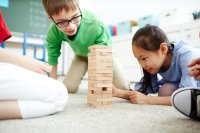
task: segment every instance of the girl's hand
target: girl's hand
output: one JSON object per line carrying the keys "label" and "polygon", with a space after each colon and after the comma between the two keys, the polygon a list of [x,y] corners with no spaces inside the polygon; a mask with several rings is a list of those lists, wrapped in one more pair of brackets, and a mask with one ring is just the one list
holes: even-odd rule
{"label": "girl's hand", "polygon": [[147,98],[149,97],[144,94],[140,92],[136,91],[130,91],[129,94],[129,98],[131,102],[131,103],[136,104],[147,104],[148,102]]}
{"label": "girl's hand", "polygon": [[112,95],[113,97],[117,97],[117,90],[118,90],[113,84],[112,91]]}

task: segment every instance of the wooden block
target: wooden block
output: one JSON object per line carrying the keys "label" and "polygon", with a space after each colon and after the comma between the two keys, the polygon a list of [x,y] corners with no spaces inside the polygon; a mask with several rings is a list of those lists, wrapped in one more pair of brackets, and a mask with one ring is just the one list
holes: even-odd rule
{"label": "wooden block", "polygon": [[112,52],[104,52],[100,54],[103,56],[112,56]]}
{"label": "wooden block", "polygon": [[94,95],[100,95],[102,97],[106,96],[108,99],[108,96],[111,96],[112,98],[112,87],[107,87],[106,90],[104,88],[100,87],[95,87],[89,86],[88,91],[88,96],[89,94]]}
{"label": "wooden block", "polygon": [[109,47],[100,45],[97,45],[89,47],[90,52],[88,55],[88,106],[96,108],[100,108],[111,107],[112,103],[112,88],[113,86],[112,81],[113,77],[112,60],[112,47]]}
{"label": "wooden block", "polygon": [[89,69],[88,74],[93,74],[104,73],[108,74],[108,73],[112,74],[112,70],[90,70]]}
{"label": "wooden block", "polygon": [[112,69],[112,66],[97,66],[93,65],[95,66],[88,65],[88,70],[108,70],[112,71],[113,67]]}
{"label": "wooden block", "polygon": [[91,73],[89,74],[88,72],[88,78],[89,76],[92,77],[113,77],[113,74],[111,73]]}
{"label": "wooden block", "polygon": [[92,94],[88,93],[88,97],[98,98],[96,99],[101,98],[112,98],[112,95],[108,94]]}
{"label": "wooden block", "polygon": [[200,69],[200,64],[196,64],[195,67],[195,69]]}
{"label": "wooden block", "polygon": [[97,98],[97,99],[93,97],[87,97],[87,103],[89,107],[98,108],[103,108],[112,107],[112,98]]}
{"label": "wooden block", "polygon": [[[99,51],[92,51],[88,52],[92,54],[91,55],[97,56],[98,55],[102,55],[102,51],[98,50]],[[112,55],[110,54],[109,54],[110,56]]]}
{"label": "wooden block", "polygon": [[102,94],[102,90],[100,89],[92,89],[95,87],[90,87],[88,90],[88,94]]}
{"label": "wooden block", "polygon": [[90,53],[102,52],[100,53],[110,53],[111,54],[112,53],[112,49],[92,49],[91,48]]}
{"label": "wooden block", "polygon": [[103,49],[111,47],[106,45],[100,44],[98,45],[93,45],[89,47],[89,50],[94,49]]}
{"label": "wooden block", "polygon": [[105,66],[112,66],[112,63],[108,62],[110,63],[101,63],[103,62],[92,60],[94,61],[88,61],[88,66],[96,66],[100,67]]}
{"label": "wooden block", "polygon": [[102,63],[112,63],[112,60],[101,60]]}
{"label": "wooden block", "polygon": [[97,65],[103,63],[99,60],[88,60],[88,64],[96,64]]}
{"label": "wooden block", "polygon": [[94,96],[88,96],[88,99],[93,102],[99,102],[97,103],[105,101],[107,101],[105,102],[112,101],[112,98],[108,98],[98,97],[98,98]]}
{"label": "wooden block", "polygon": [[99,56],[103,54],[100,52],[94,52],[96,53],[92,52],[94,53],[88,53],[88,57],[93,56]]}
{"label": "wooden block", "polygon": [[102,84],[104,83],[100,84],[91,84],[89,83],[88,87],[113,87],[113,84],[112,83],[106,84]]}
{"label": "wooden block", "polygon": [[112,60],[113,58],[113,57],[108,55],[102,56],[103,55],[99,55],[97,56],[88,56],[88,60]]}
{"label": "wooden block", "polygon": [[99,105],[90,105],[90,107],[95,108],[111,108],[112,106],[112,104],[108,104],[110,105],[97,106]]}
{"label": "wooden block", "polygon": [[88,84],[112,84],[112,79],[110,80],[90,80],[89,79]]}
{"label": "wooden block", "polygon": [[102,88],[100,87],[94,87],[90,86],[88,89],[88,94],[102,95],[104,95],[102,94],[108,95],[112,94],[112,89],[109,89],[113,87],[107,87],[109,88],[105,90],[101,89],[95,89],[98,88]]}
{"label": "wooden block", "polygon": [[104,77],[92,76],[88,76],[88,80],[100,81],[104,81],[104,80],[112,82],[113,77],[112,76],[108,77]]}

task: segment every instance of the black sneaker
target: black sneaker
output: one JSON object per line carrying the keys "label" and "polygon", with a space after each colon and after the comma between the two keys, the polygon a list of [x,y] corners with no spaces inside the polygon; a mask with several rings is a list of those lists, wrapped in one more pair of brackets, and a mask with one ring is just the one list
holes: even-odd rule
{"label": "black sneaker", "polygon": [[189,87],[187,88],[182,88],[175,91],[172,96],[171,101],[172,105],[180,112],[188,117],[192,118],[193,119],[200,121],[200,88],[194,87]]}

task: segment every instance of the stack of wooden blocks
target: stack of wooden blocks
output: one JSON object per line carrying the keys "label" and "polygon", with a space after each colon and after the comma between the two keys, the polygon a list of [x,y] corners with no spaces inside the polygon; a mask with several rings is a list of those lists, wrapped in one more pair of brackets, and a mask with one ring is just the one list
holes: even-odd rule
{"label": "stack of wooden blocks", "polygon": [[88,55],[88,100],[88,106],[96,108],[112,107],[112,85],[113,87],[112,80],[113,76],[112,71],[112,47],[103,45],[94,45],[90,47],[89,48],[90,52]]}

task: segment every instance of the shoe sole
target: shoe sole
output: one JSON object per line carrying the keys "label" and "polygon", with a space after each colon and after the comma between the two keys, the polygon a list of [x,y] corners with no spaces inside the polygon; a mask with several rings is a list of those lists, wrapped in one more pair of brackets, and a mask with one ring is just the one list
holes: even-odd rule
{"label": "shoe sole", "polygon": [[[172,96],[172,101],[171,101],[173,106],[180,112],[186,116],[196,120],[200,121],[200,88],[190,87],[186,87],[188,88],[182,88],[174,92],[174,94]],[[187,99],[190,100],[190,104],[192,104],[187,106],[190,107],[191,107],[190,112],[190,114],[187,114],[183,111],[178,108],[174,102],[176,100],[174,100],[177,94],[184,92],[185,91],[189,91],[191,95],[191,99]]]}
{"label": "shoe sole", "polygon": [[198,95],[197,98],[197,114],[199,118],[200,116],[200,95]]}

